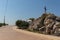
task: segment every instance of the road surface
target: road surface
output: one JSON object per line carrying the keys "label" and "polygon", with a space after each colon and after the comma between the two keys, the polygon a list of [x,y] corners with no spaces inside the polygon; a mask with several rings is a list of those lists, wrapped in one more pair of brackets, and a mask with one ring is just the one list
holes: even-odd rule
{"label": "road surface", "polygon": [[0,40],[60,40],[60,37],[49,36],[47,35],[39,34],[26,31],[22,30],[18,30],[17,28],[17,31],[14,27],[10,26],[3,26],[5,27],[0,27]]}

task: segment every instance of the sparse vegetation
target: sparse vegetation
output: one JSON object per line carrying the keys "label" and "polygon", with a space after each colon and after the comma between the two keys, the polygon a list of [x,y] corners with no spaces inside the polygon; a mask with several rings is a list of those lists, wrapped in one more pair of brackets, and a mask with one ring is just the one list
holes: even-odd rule
{"label": "sparse vegetation", "polygon": [[2,27],[2,25],[4,24],[0,23],[0,27]]}
{"label": "sparse vegetation", "polygon": [[9,24],[0,23],[0,27],[7,25]]}
{"label": "sparse vegetation", "polygon": [[34,18],[30,18],[28,19],[34,21],[36,19]]}

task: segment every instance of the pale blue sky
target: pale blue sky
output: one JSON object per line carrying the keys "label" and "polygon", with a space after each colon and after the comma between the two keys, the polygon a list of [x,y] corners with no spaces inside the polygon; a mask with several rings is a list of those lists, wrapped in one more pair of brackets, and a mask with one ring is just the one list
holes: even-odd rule
{"label": "pale blue sky", "polygon": [[44,11],[44,9],[43,9],[46,4],[48,11],[46,12],[50,12],[53,13],[58,16],[60,16],[60,0],[8,0],[7,12],[6,14],[5,12],[6,8],[5,5],[6,7],[6,2],[7,0],[0,0],[0,22],[3,22],[4,17],[4,13],[6,16],[6,23],[14,25],[16,20],[21,19],[23,19],[24,20],[32,17],[37,18],[42,15],[42,14]]}

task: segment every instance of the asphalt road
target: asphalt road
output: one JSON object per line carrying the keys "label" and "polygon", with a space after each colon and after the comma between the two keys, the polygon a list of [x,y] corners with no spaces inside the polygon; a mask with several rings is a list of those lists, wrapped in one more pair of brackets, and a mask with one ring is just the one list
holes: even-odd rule
{"label": "asphalt road", "polygon": [[5,27],[0,27],[0,40],[60,40],[60,37],[47,36],[46,34],[46,36],[41,34],[37,34],[26,31],[20,30],[21,31],[17,30],[17,31],[12,28],[14,27],[10,26],[3,26]]}

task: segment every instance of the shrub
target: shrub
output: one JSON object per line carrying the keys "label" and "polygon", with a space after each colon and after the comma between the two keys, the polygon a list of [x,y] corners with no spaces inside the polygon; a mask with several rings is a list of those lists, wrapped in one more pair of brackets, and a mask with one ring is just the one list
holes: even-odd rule
{"label": "shrub", "polygon": [[4,24],[0,23],[0,27],[2,27],[2,25]]}
{"label": "shrub", "polygon": [[29,27],[29,23],[25,21],[19,20],[16,21],[16,26],[18,26],[18,28],[25,29],[27,29]]}
{"label": "shrub", "polygon": [[36,19],[34,18],[29,18],[29,20],[34,21]]}

